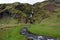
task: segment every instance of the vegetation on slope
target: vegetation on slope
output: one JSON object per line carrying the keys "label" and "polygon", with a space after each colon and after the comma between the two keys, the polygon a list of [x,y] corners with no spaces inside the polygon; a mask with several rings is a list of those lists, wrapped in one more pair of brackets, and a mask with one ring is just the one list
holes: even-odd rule
{"label": "vegetation on slope", "polygon": [[29,31],[35,34],[49,36],[56,37],[60,37],[60,4],[58,3],[54,3],[54,0],[53,2],[47,1],[41,3],[37,3],[33,5],[34,7],[33,8],[34,14],[33,19],[34,19],[36,23],[32,25],[31,26],[29,29]]}
{"label": "vegetation on slope", "polygon": [[[7,18],[8,17],[10,19],[10,18],[13,18],[13,20],[17,21],[18,20],[18,22],[17,23],[27,23],[27,22],[32,21],[33,23],[35,23],[35,24],[31,25],[31,27],[29,29],[29,31],[36,34],[39,34],[40,35],[41,34],[41,35],[47,35],[47,36],[49,35],[49,36],[53,36],[53,37],[60,37],[60,32],[59,31],[60,31],[59,27],[60,27],[60,21],[59,20],[60,20],[60,4],[53,1],[51,2],[51,1],[45,1],[40,3],[39,2],[34,4],[34,5],[30,5],[30,4],[23,4],[23,3],[18,3],[17,1],[16,3],[12,3],[12,4],[0,4],[0,19],[2,19],[2,22],[4,18]],[[12,38],[10,38],[8,37],[8,39],[5,39],[8,40],[8,39],[10,40],[10,39],[12,40],[12,39],[14,40],[15,39],[15,37],[14,37],[16,34],[13,36],[12,34],[14,34],[15,32],[19,33],[16,30],[18,30],[18,27],[17,28],[15,31],[15,28],[13,29],[14,31],[12,31],[12,32],[10,31],[9,32],[11,32],[11,34],[10,33],[8,33],[8,35],[12,35]],[[30,19],[29,16],[32,14],[32,17]],[[32,11],[33,11],[33,14],[32,14]],[[1,21],[0,24],[1,24]],[[6,34],[7,34],[7,31]],[[35,25],[35,24],[37,24]],[[22,38],[22,39],[24,39]],[[11,21],[12,21],[12,20]],[[7,21],[6,21],[7,22]],[[4,22],[5,23],[5,22]],[[9,22],[10,23],[10,22]],[[15,22],[16,23],[16,22]],[[12,30],[12,29],[11,29]],[[53,32],[54,32],[54,33]],[[19,35],[19,34],[18,34]],[[6,36],[6,35],[5,35]],[[16,38],[17,38],[17,37]],[[14,39],[13,39],[14,38]]]}
{"label": "vegetation on slope", "polygon": [[[56,1],[49,2],[51,1],[46,1],[39,3],[40,2],[33,4],[35,5],[31,5],[27,3],[25,4],[17,2],[10,4],[0,4],[0,20],[2,17],[5,18],[5,16],[10,17],[11,17],[18,20],[18,23],[26,23],[30,21],[34,23],[39,23],[43,20],[49,17],[55,13],[56,12],[59,12],[57,11],[55,10],[57,9],[58,10],[60,8],[59,4],[60,6],[60,4],[55,2]],[[29,19],[30,15],[32,15],[32,18]],[[33,11],[33,15],[32,13]],[[5,14],[6,15],[4,15],[4,14]],[[7,16],[8,15],[10,16]]]}
{"label": "vegetation on slope", "polygon": [[0,19],[3,18],[5,18],[5,16],[10,17],[11,17],[16,20],[17,18],[18,22],[19,23],[26,23],[26,18],[27,20],[30,15],[32,10],[31,5],[26,3],[26,4],[21,3],[17,2],[16,3],[8,4],[0,4]]}
{"label": "vegetation on slope", "polygon": [[55,14],[55,13],[59,15],[58,13],[59,11],[58,10],[60,9],[60,5],[59,7],[60,4],[59,4],[53,2],[47,1],[45,1],[41,3],[37,3],[33,5],[33,9],[34,15],[33,16],[33,20],[35,20],[35,22],[39,23],[43,20],[49,17],[50,17]]}
{"label": "vegetation on slope", "polygon": [[31,25],[31,28],[30,26],[29,31],[35,34],[47,36],[58,37],[60,37],[60,18],[57,18],[56,16],[54,17],[50,17],[44,20],[39,24],[35,24]]}

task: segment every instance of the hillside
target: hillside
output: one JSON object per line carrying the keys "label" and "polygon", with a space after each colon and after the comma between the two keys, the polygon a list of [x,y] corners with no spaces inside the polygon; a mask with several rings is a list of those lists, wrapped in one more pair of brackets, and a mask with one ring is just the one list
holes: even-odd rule
{"label": "hillside", "polygon": [[[29,14],[31,14],[31,5],[27,4],[29,3],[23,4],[24,3],[14,2],[16,3],[8,4],[0,4],[0,19],[8,18],[11,19],[9,18],[14,18],[12,19],[16,20],[16,23],[26,23],[26,19],[28,18]],[[4,21],[4,20],[3,19],[3,21]],[[5,22],[6,22],[6,21],[5,20]],[[7,20],[8,20],[8,19],[7,19]]]}
{"label": "hillside", "polygon": [[[30,28],[29,27],[29,32],[33,33],[34,34],[42,35],[47,36],[58,37],[59,39],[60,35],[60,1],[59,1],[45,0],[47,1],[39,2],[38,2],[32,5],[27,3],[23,4],[25,3],[14,2],[16,3],[6,4],[0,4],[0,27],[1,27],[3,28],[0,28],[0,33],[1,31],[0,36],[1,34],[0,39],[3,40],[21,40],[19,39],[24,40],[25,40],[25,36],[22,36],[19,32],[21,31],[19,30],[25,27],[25,26],[29,24]],[[9,26],[5,27],[4,26],[8,25]],[[15,24],[16,24],[16,25],[15,26]],[[23,24],[23,25],[22,26],[22,24]],[[14,26],[11,26],[12,25]],[[17,27],[17,25],[18,25],[18,26]],[[3,36],[3,34],[4,34],[4,35]],[[14,35],[13,36],[13,34],[14,34]],[[2,37],[1,38],[1,36],[2,36]]]}
{"label": "hillside", "polygon": [[[39,23],[45,19],[54,15],[57,14],[57,16],[60,16],[59,12],[60,8],[60,4],[55,2],[55,1],[50,2],[52,1],[45,1],[43,2],[39,3],[41,2],[34,3],[36,4],[31,5],[27,3],[25,4],[17,2],[10,4],[0,4],[0,19],[2,19],[3,17],[3,19],[8,17],[9,18],[11,19],[12,17],[14,19],[16,23]],[[33,13],[32,14],[32,12],[33,12]],[[33,17],[30,17],[31,16]],[[7,18],[7,20],[8,20],[8,19]]]}
{"label": "hillside", "polygon": [[38,23],[39,23],[45,19],[51,17],[52,16],[53,18],[54,15],[59,16],[60,14],[60,10],[59,12],[60,8],[60,4],[48,1],[43,1],[45,2],[39,3],[39,2],[33,5],[33,13],[34,11],[33,19]]}
{"label": "hillside", "polygon": [[[31,26],[29,29],[29,31],[35,34],[47,36],[58,37],[60,37],[60,4],[53,1],[52,2],[48,1],[45,1],[41,3],[37,3],[33,5],[34,7],[33,6],[34,11],[34,15],[33,18],[35,19],[36,23],[32,25]],[[35,9],[36,9],[36,10],[35,11]]]}

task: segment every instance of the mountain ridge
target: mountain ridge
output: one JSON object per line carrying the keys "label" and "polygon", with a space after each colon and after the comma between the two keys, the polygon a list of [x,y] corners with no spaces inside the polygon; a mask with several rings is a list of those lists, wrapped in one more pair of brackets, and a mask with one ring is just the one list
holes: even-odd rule
{"label": "mountain ridge", "polygon": [[[6,18],[2,16],[7,16],[8,17],[7,15],[10,15],[10,17],[14,18],[13,18],[18,20],[18,23],[21,23],[22,22],[22,23],[35,23],[35,22],[40,23],[43,20],[53,15],[55,15],[56,13],[58,13],[58,15],[60,15],[59,12],[60,9],[59,8],[60,8],[60,6],[59,6],[60,4],[59,3],[56,3],[53,1],[53,2],[50,2],[50,1],[38,2],[32,5],[31,5],[27,3],[25,4],[23,3],[16,2],[11,4],[0,4],[0,20],[1,18]],[[29,18],[32,15],[32,17],[31,18]],[[33,14],[32,11],[33,11]],[[7,15],[4,15],[7,14]],[[6,13],[4,14],[4,13]]]}

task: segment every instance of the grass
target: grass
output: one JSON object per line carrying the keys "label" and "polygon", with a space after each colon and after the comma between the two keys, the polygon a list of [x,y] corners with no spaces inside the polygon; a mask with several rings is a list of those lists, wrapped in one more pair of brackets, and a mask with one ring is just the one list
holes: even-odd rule
{"label": "grass", "polygon": [[[52,17],[48,18],[44,20],[40,23],[38,24],[31,24],[29,30],[31,32],[35,34],[47,36],[58,37],[60,37],[60,18],[55,17]],[[22,25],[12,26],[8,27],[7,25],[7,27],[3,27],[2,30],[0,27],[0,40],[26,40],[25,37],[26,36],[24,36],[19,33],[21,31],[19,30],[26,26],[25,24]]]}
{"label": "grass", "polygon": [[13,18],[7,17],[8,18],[4,18],[0,19],[0,25],[3,24],[16,24],[17,22],[18,21]]}
{"label": "grass", "polygon": [[8,27],[6,27],[2,29],[0,29],[0,40],[26,40],[25,37],[26,36],[24,36],[19,33],[21,28],[25,27],[25,25],[18,25],[20,26],[16,26],[12,27],[14,26]]}
{"label": "grass", "polygon": [[48,18],[42,21],[41,23],[37,24],[32,24],[30,28],[29,27],[29,31],[35,34],[47,36],[56,37],[60,37],[60,18],[55,17],[51,17],[49,18]]}
{"label": "grass", "polygon": [[31,28],[30,26],[29,31],[35,34],[47,36],[58,37],[60,37],[60,26],[48,26],[43,24],[41,25],[37,24],[35,25],[31,25]]}

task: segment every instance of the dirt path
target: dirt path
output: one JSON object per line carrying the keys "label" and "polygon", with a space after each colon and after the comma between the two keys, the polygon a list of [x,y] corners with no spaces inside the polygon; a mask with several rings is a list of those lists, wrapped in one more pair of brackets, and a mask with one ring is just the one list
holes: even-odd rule
{"label": "dirt path", "polygon": [[0,28],[10,27],[13,26],[17,26],[22,24],[2,24],[1,26],[0,24]]}

